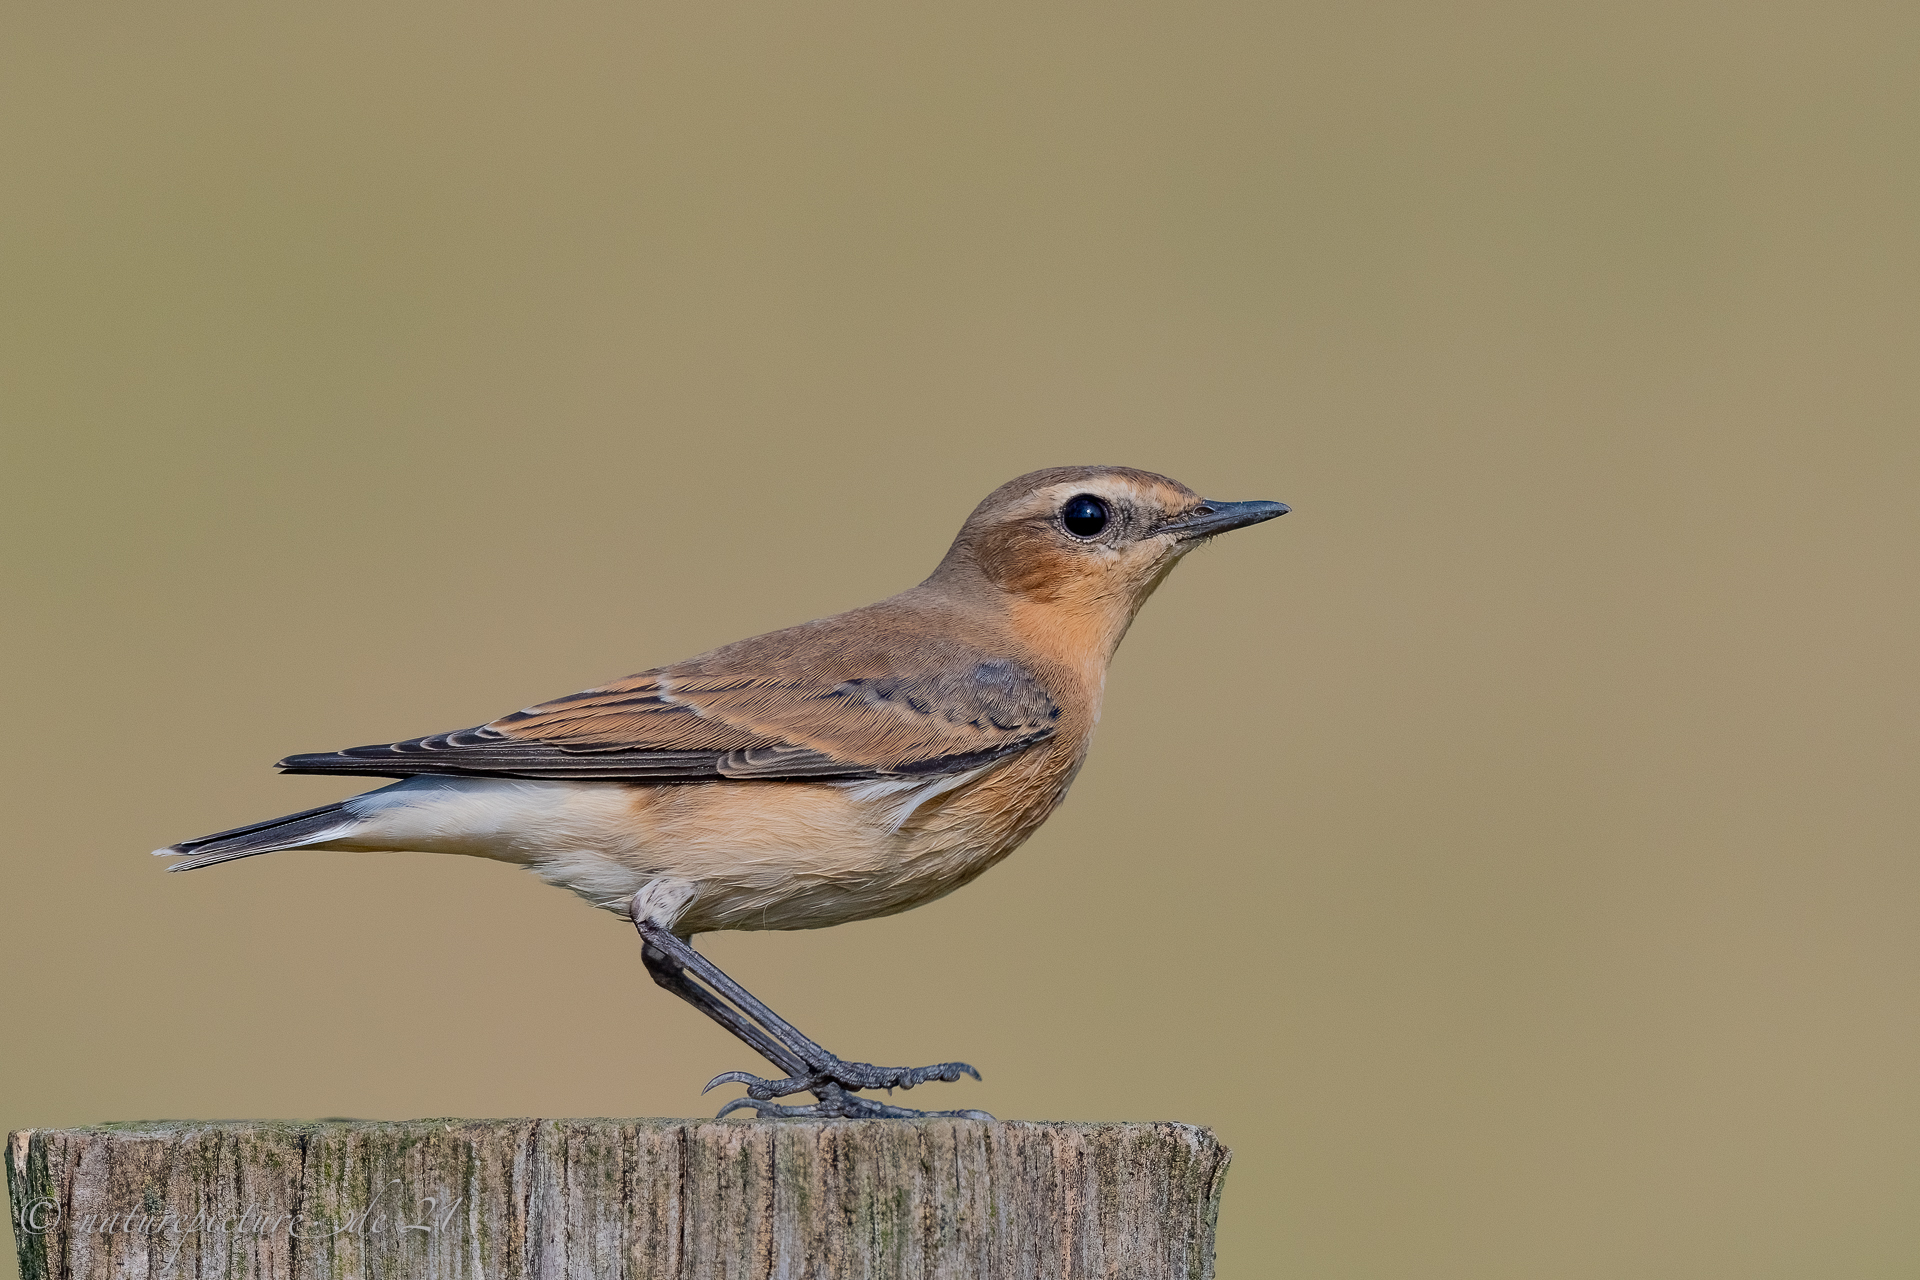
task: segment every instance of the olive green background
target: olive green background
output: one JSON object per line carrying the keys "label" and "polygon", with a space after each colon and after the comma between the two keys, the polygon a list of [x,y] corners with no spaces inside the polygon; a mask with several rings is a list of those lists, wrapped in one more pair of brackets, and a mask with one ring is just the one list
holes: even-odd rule
{"label": "olive green background", "polygon": [[1236,1150],[1220,1237],[1226,1277],[1908,1277],[1920,1270],[1920,861],[1915,855],[1919,11],[1909,4],[209,4],[8,5],[0,54],[7,634],[3,1115],[7,1128],[147,1117],[704,1114],[703,1080],[752,1059],[645,979],[630,928],[506,866],[450,858],[293,853],[170,877],[148,848],[351,794],[351,782],[273,775],[278,756],[451,729],[746,635],[864,603],[920,580],[975,500],[1040,465],[1113,461],[1167,472],[1213,497],[1285,499],[1296,512],[1196,554],[1151,602],[1118,658],[1095,751],[1067,805],[1019,854],[965,891],[908,915],[816,933],[710,936],[702,946],[841,1054],[899,1064],[966,1056],[987,1078],[907,1096],[1022,1118],[1166,1118],[1212,1124]]}

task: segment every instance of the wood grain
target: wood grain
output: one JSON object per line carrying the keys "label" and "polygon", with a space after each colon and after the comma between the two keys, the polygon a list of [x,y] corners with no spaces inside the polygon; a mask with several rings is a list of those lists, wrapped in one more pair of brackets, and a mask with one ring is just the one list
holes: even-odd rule
{"label": "wood grain", "polygon": [[1207,1130],[1177,1123],[1052,1123],[941,1121],[752,1121],[571,1119],[507,1120],[150,1122],[11,1134],[6,1161],[24,1279],[184,1276],[424,1280],[507,1277],[663,1280],[667,1277],[898,1278],[1211,1277],[1214,1230],[1229,1153]]}

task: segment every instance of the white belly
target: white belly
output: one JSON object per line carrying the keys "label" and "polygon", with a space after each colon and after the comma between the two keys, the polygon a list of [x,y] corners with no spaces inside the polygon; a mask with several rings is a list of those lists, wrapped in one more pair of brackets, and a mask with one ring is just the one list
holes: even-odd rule
{"label": "white belly", "polygon": [[346,806],[363,823],[350,834],[313,847],[346,850],[412,850],[477,856],[514,863],[607,909],[623,913],[633,893],[658,878],[685,880],[696,888],[677,927],[687,934],[715,929],[788,929],[818,927],[898,911],[941,895],[976,875],[997,851],[970,847],[964,832],[927,833],[910,822],[925,803],[971,780],[977,773],[922,780],[830,784],[731,782],[655,786],[584,782],[418,777],[352,799]]}

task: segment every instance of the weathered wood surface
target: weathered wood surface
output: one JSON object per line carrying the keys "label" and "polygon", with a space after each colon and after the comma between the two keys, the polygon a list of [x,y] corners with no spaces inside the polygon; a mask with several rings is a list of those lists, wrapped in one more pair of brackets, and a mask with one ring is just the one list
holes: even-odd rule
{"label": "weathered wood surface", "polygon": [[1214,1229],[1229,1153],[1207,1130],[1174,1123],[1100,1124],[948,1121],[731,1121],[585,1119],[139,1123],[13,1133],[6,1160],[23,1278],[194,1277],[355,1280],[508,1277],[664,1280],[669,1277],[936,1278],[1211,1277]]}

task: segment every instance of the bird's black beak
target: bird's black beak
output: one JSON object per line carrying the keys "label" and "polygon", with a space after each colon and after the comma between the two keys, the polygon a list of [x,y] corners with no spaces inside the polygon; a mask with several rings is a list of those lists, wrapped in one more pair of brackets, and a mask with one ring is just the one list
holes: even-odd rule
{"label": "bird's black beak", "polygon": [[1193,510],[1162,525],[1159,531],[1178,534],[1181,538],[1204,538],[1269,520],[1288,513],[1290,509],[1285,503],[1262,500],[1231,502],[1202,499],[1202,504]]}

